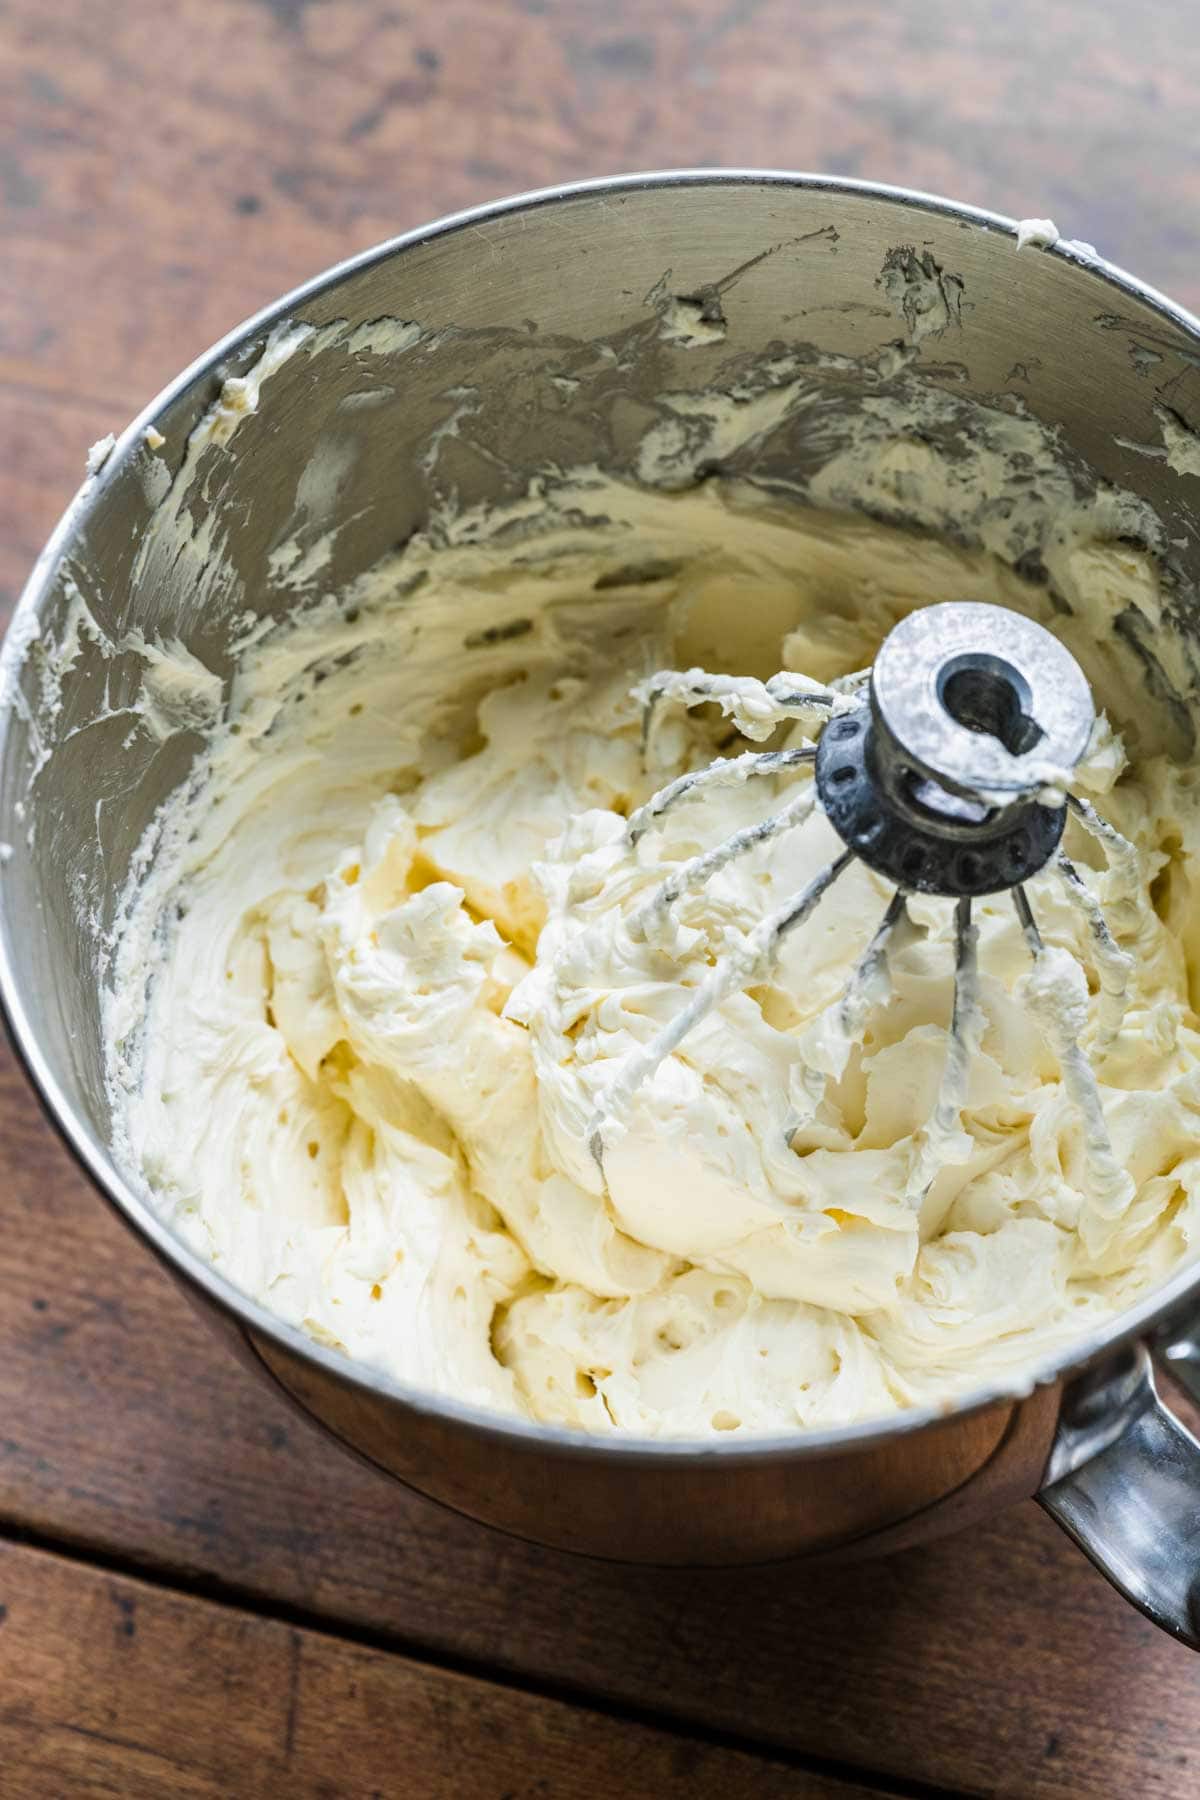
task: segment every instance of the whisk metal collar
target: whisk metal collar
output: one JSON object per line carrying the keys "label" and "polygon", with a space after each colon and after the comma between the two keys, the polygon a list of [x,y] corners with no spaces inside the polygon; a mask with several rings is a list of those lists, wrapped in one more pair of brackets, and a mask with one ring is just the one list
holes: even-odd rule
{"label": "whisk metal collar", "polygon": [[876,871],[906,888],[953,897],[989,894],[1019,884],[1045,866],[1059,845],[1066,822],[1064,787],[1087,748],[1095,718],[1089,686],[1074,657],[1049,631],[1007,608],[969,601],[933,605],[906,617],[887,637],[872,671],[869,690],[854,709],[832,719],[820,735],[815,776],[823,808],[845,843]]}

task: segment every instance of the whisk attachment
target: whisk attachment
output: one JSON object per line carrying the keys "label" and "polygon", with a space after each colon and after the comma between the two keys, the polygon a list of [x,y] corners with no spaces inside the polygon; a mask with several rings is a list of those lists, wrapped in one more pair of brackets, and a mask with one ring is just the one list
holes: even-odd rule
{"label": "whisk attachment", "polygon": [[984,1035],[973,899],[1010,888],[1032,961],[1027,995],[1060,1064],[1064,1087],[1081,1123],[1091,1186],[1089,1229],[1094,1236],[1125,1211],[1133,1188],[1109,1141],[1096,1075],[1080,1041],[1089,1021],[1087,981],[1074,957],[1043,942],[1024,884],[1052,861],[1069,897],[1086,919],[1101,996],[1094,1050],[1105,1053],[1120,1030],[1132,965],[1094,895],[1060,846],[1069,810],[1104,848],[1117,898],[1133,923],[1141,883],[1136,850],[1069,786],[1091,740],[1095,717],[1089,685],[1071,653],[1045,628],[1000,606],[955,601],[908,614],[888,635],[872,669],[824,686],[787,672],[766,682],[692,670],[661,672],[642,686],[645,746],[663,704],[717,704],[742,735],[761,742],[782,726],[817,735],[815,741],[737,755],[675,778],[629,817],[625,838],[631,850],[676,807],[713,791],[765,778],[811,774],[811,779],[767,816],[677,865],[627,917],[624,927],[634,941],[655,937],[680,899],[724,868],[822,810],[846,847],[799,892],[728,946],[676,1016],[624,1061],[587,1128],[589,1147],[602,1167],[605,1128],[626,1114],[638,1090],[697,1025],[735,992],[766,980],[787,935],[807,920],[836,879],[857,857],[897,889],[838,1002],[807,1030],[803,1112],[816,1113],[830,1078],[839,1078],[874,1005],[887,1001],[889,954],[913,893],[955,899],[955,985],[944,1068],[932,1113],[914,1137],[904,1197],[917,1211],[941,1167],[970,1153],[963,1123],[973,1059]]}

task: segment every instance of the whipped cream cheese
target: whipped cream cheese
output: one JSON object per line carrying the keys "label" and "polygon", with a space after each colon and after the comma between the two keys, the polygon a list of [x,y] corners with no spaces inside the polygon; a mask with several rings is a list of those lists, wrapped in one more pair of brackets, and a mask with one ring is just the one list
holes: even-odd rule
{"label": "whipped cream cheese", "polygon": [[[1129,1303],[1195,1249],[1200,1222],[1200,1044],[1194,1002],[1200,801],[1171,710],[1146,706],[1137,655],[1108,625],[1119,614],[1162,617],[1153,559],[1099,532],[1059,531],[1045,554],[1069,614],[1000,556],[845,513],[778,504],[730,483],[679,493],[633,490],[586,471],[554,508],[413,542],[354,584],[250,642],[199,777],[169,805],[134,873],[116,943],[107,1029],[120,1154],[177,1230],[240,1287],[322,1342],[417,1386],[555,1424],[673,1436],[837,1425],[1027,1377],[1038,1361]],[[1035,962],[1007,894],[978,903],[976,1010],[950,1116],[940,1111],[954,986],[953,903],[915,898],[888,948],[841,998],[892,897],[888,885],[855,862],[764,973],[729,995],[638,1085],[594,1156],[588,1135],[640,1051],[687,1008],[708,975],[842,850],[798,767],[698,792],[628,845],[625,820],[662,784],[754,740],[756,684],[783,668],[825,684],[864,668],[896,619],[923,602],[965,597],[1012,605],[1054,626],[1083,666],[1106,718],[1080,777],[1088,801],[1134,848],[1122,857],[1072,820],[1067,836],[1078,892],[1050,869],[1029,884],[1045,951]],[[661,707],[643,754],[637,686],[656,668],[725,668],[746,678],[742,709]],[[645,904],[673,869],[785,806],[796,821],[665,908]],[[1073,1055],[1088,1055],[1114,1166],[1098,1173]],[[925,445],[889,446],[877,496],[919,482]],[[854,470],[849,456],[823,477],[830,497]],[[155,662],[158,708],[179,704]]]}

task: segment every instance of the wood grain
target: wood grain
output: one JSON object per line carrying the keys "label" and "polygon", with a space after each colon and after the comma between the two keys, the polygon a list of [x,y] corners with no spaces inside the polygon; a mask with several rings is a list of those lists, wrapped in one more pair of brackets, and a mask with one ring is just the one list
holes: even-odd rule
{"label": "wood grain", "polygon": [[[414,1741],[468,1793],[505,1791],[466,1771],[475,1718],[503,1723],[510,1747],[536,1728],[596,1759],[600,1792],[646,1792],[642,1769],[681,1779],[675,1746],[640,1749],[636,1728],[576,1722],[565,1701],[600,1702],[793,1756],[989,1796],[1190,1798],[1200,1790],[1200,1664],[1135,1616],[1031,1506],[967,1538],[871,1565],[705,1576],[627,1570],[573,1561],[502,1540],[421,1502],[340,1454],[234,1362],[74,1173],[7,1057],[0,1061],[0,1526],[139,1568],[192,1593],[145,1592],[148,1652],[123,1638],[122,1578],[10,1550],[18,1600],[0,1634],[0,1709],[27,1709],[0,1758],[1,1793],[263,1793],[257,1770],[279,1768],[279,1697],[299,1638],[316,1698],[306,1714],[309,1791],[349,1792],[353,1732],[398,1720],[383,1791],[397,1791],[396,1758]],[[116,0],[11,0],[0,19],[0,612],[80,478],[88,442],[123,423],[153,391],[241,317],[338,258],[442,212],[529,186],[636,167],[715,163],[818,168],[923,187],[1017,214],[1046,214],[1186,303],[1200,304],[1200,37],[1176,0],[931,0],[901,8],[878,0],[606,0],[443,0],[437,7],[320,0],[187,0],[151,9]],[[375,1638],[380,1649],[334,1646],[319,1632],[213,1605],[202,1593]],[[739,1760],[702,1749],[690,1793],[745,1781]],[[551,1697],[513,1696],[483,1679],[495,1670]],[[434,1736],[449,1681],[461,1723]],[[454,1660],[472,1679],[415,1667],[412,1657]],[[800,1777],[755,1766],[756,1794]],[[186,1770],[169,1719],[188,1725]],[[83,1621],[89,1650],[70,1652],[72,1629]]]}
{"label": "wood grain", "polygon": [[204,1602],[23,1548],[0,1545],[0,1790],[6,1795],[132,1796],[146,1800],[286,1794],[294,1800],[501,1800],[576,1800],[579,1794],[709,1795],[738,1800],[880,1800],[877,1791],[475,1679],[225,1606]]}

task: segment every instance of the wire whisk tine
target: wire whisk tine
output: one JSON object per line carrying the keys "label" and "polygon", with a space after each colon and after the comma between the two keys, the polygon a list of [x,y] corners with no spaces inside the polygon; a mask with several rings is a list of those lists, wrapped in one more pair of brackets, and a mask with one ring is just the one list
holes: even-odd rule
{"label": "wire whisk tine", "polygon": [[740,786],[750,780],[787,772],[814,763],[816,755],[816,746],[804,746],[764,752],[748,752],[733,758],[719,760],[702,769],[683,774],[663,787],[629,816],[626,827],[627,840],[631,847],[672,808],[703,793],[718,789]]}
{"label": "wire whisk tine", "polygon": [[1134,958],[1118,946],[1101,906],[1070,859],[1061,851],[1055,860],[1055,866],[1070,899],[1086,919],[1093,943],[1093,955],[1100,988],[1099,1027],[1093,1049],[1096,1054],[1103,1055],[1112,1047],[1123,1025]]}
{"label": "wire whisk tine", "polygon": [[960,897],[955,908],[955,983],[949,1036],[937,1101],[923,1131],[919,1134],[905,1192],[910,1204],[919,1208],[941,1168],[948,1162],[962,1160],[958,1154],[962,1112],[968,1101],[972,1057],[980,1048],[985,1024],[978,979],[978,928],[973,921],[971,896]]}
{"label": "wire whisk tine", "polygon": [[691,1000],[645,1047],[629,1056],[588,1129],[588,1144],[597,1162],[602,1164],[604,1128],[610,1121],[625,1114],[634,1096],[667,1057],[698,1024],[735,992],[760,980],[769,971],[787,934],[805,922],[833,883],[854,859],[852,852],[846,851],[819,872],[801,893],[759,923],[739,947],[734,948],[695,991]]}
{"label": "wire whisk tine", "polygon": [[653,726],[663,702],[670,701],[690,707],[711,702],[718,704],[746,738],[762,740],[784,723],[823,723],[837,704],[837,693],[802,676],[780,673],[764,683],[754,678],[715,674],[696,668],[685,671],[662,670],[652,676],[635,691],[642,701],[642,751],[647,754]]}
{"label": "wire whisk tine", "polygon": [[1134,1192],[1132,1180],[1114,1156],[1095,1072],[1079,1041],[1087,1018],[1087,991],[1080,967],[1065,953],[1053,965],[1023,885],[1013,889],[1014,906],[1034,965],[1034,977],[1041,977],[1031,989],[1030,1000],[1053,1048],[1068,1095],[1084,1127],[1085,1153],[1091,1178],[1092,1204],[1103,1220],[1112,1220],[1124,1211]]}
{"label": "wire whisk tine", "polygon": [[1135,847],[1084,798],[1071,792],[1066,795],[1067,806],[1078,820],[1102,845],[1114,870],[1123,886],[1136,890],[1140,887],[1140,862]]}
{"label": "wire whisk tine", "polygon": [[629,918],[628,929],[635,938],[644,936],[647,929],[687,892],[711,879],[732,861],[749,853],[784,832],[802,826],[818,806],[815,790],[807,788],[779,811],[733,834],[709,851],[703,852],[679,865]]}
{"label": "wire whisk tine", "polygon": [[824,1100],[830,1080],[841,1078],[852,1050],[864,1030],[872,1008],[885,1002],[890,989],[889,962],[893,937],[901,922],[907,919],[907,893],[897,890],[837,1001],[807,1031],[801,1045],[806,1059],[801,1075],[807,1102],[806,1112],[789,1128],[788,1141],[816,1114]]}
{"label": "wire whisk tine", "polygon": [[893,935],[900,922],[907,917],[907,892],[899,888],[892,898],[881,921],[856,966],[840,1001],[840,1022],[847,1035],[856,1037],[863,1027],[871,1002],[871,994],[880,974],[886,967]]}

